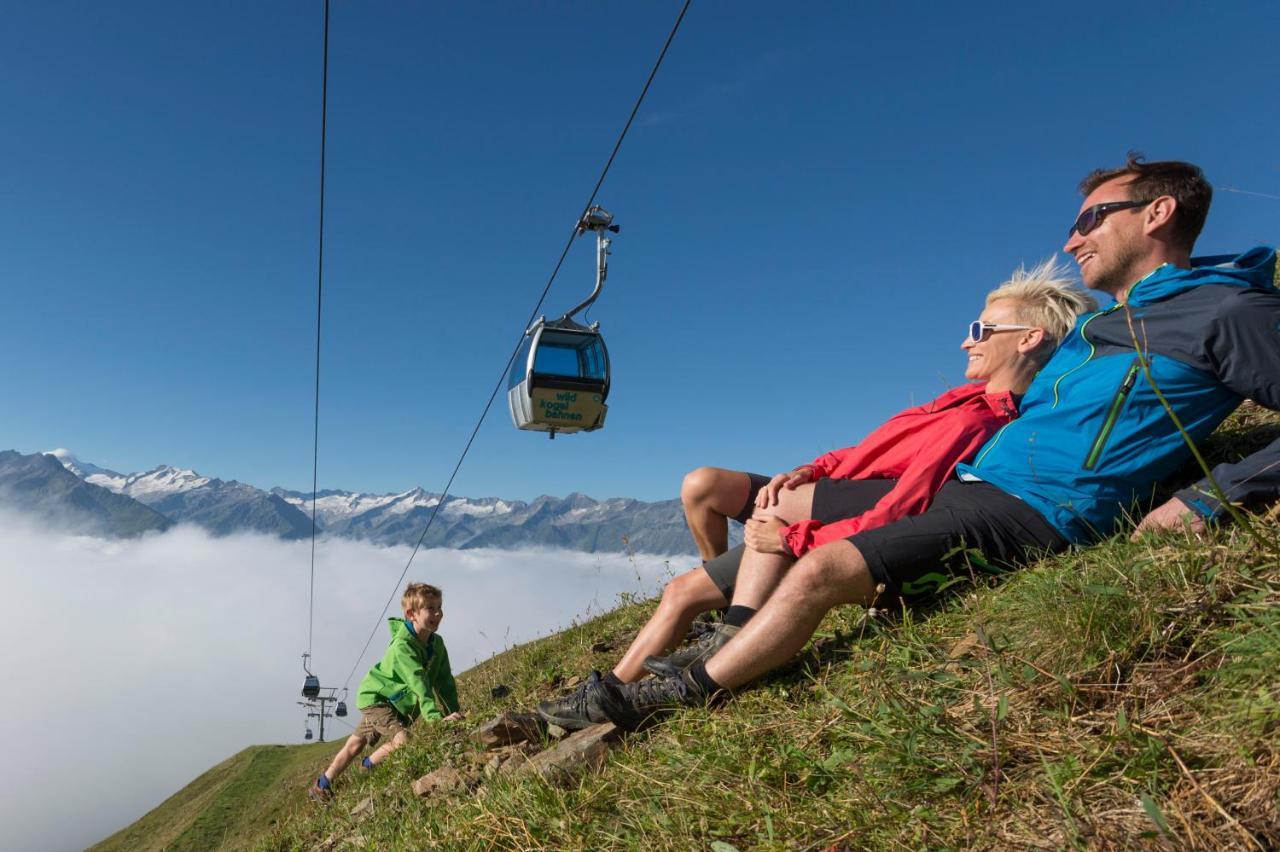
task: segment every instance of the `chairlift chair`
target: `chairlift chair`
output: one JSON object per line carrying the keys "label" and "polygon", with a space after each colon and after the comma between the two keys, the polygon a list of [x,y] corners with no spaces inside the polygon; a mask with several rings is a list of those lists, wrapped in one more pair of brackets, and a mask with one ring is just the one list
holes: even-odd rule
{"label": "chairlift chair", "polygon": [[318,677],[311,673],[307,664],[310,653],[303,653],[303,667],[306,675],[301,693],[304,698],[311,699],[318,698],[320,691],[320,683]]}
{"label": "chairlift chair", "polygon": [[513,363],[508,382],[508,402],[514,426],[522,430],[547,432],[552,439],[555,434],[597,430],[603,426],[607,412],[606,400],[610,387],[610,368],[608,355],[598,323],[584,325],[574,321],[574,316],[591,305],[600,293],[607,274],[607,262],[611,241],[604,233],[620,231],[609,212],[597,205],[591,208],[577,226],[578,236],[591,230],[597,234],[597,275],[595,288],[588,298],[558,319],[549,321],[542,317],[526,331],[525,339]]}

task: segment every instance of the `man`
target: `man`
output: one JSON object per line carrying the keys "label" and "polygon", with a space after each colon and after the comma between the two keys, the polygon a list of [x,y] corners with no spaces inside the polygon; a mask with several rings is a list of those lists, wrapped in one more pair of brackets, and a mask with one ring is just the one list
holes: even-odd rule
{"label": "man", "polygon": [[[1191,250],[1207,215],[1213,191],[1198,167],[1182,162],[1146,162],[1132,153],[1123,168],[1094,171],[1080,186],[1085,198],[1064,249],[1075,258],[1086,286],[1111,294],[1118,302],[1106,310],[1085,315],[1028,389],[1020,418],[1003,427],[940,491],[926,513],[814,548],[791,567],[760,611],[710,659],[669,677],[623,685],[594,681],[605,716],[629,728],[664,707],[703,703],[721,691],[735,689],[791,659],[805,645],[827,610],[842,603],[868,604],[887,595],[911,599],[930,593],[963,565],[963,548],[979,549],[991,563],[1013,567],[1037,556],[1109,535],[1128,511],[1151,499],[1154,488],[1190,455],[1160,396],[1166,400],[1193,441],[1203,441],[1245,396],[1280,410],[1280,294],[1274,289],[1275,250],[1260,247],[1240,256],[1191,260]],[[1279,441],[1237,464],[1218,466],[1213,475],[1229,500],[1239,502],[1280,493]],[[1224,510],[1206,479],[1152,511],[1139,529],[1160,529],[1217,518]]]}

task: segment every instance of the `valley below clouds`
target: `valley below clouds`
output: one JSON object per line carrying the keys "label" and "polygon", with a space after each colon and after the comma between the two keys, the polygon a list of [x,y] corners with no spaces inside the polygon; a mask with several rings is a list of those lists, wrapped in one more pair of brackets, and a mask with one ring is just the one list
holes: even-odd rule
{"label": "valley below clouds", "polygon": [[[307,649],[311,543],[249,533],[217,537],[188,524],[135,539],[106,539],[51,530],[39,520],[7,511],[0,514],[0,673],[4,691],[0,721],[12,747],[0,787],[0,817],[9,849],[81,849],[135,820],[205,770],[251,744],[303,742],[304,712],[297,704],[302,681],[301,654]],[[443,587],[445,615],[441,628],[456,674],[506,648],[559,630],[573,621],[614,607],[621,593],[655,594],[668,574],[691,566],[691,558],[557,550],[431,549],[418,552],[405,578]],[[322,539],[316,546],[312,669],[324,686],[349,686],[353,723],[355,687],[386,646],[385,620],[378,616],[412,553],[410,546],[382,546],[346,539]],[[327,721],[326,740],[342,740],[350,728],[335,718]],[[375,626],[376,634],[363,658],[356,658]],[[400,583],[388,615],[398,615]]]}

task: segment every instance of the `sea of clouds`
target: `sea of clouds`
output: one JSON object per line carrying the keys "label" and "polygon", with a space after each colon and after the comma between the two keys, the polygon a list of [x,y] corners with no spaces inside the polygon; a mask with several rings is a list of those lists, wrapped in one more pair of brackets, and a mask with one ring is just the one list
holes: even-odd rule
{"label": "sea of clouds", "polygon": [[[300,655],[307,649],[311,545],[255,535],[214,538],[196,528],[184,526],[129,542],[61,533],[21,515],[0,514],[0,722],[9,747],[0,781],[0,820],[6,850],[84,848],[135,820],[205,770],[251,744],[303,742],[304,712],[297,704],[303,677]],[[416,555],[406,577],[443,587],[445,615],[441,628],[456,673],[500,651],[614,607],[620,593],[654,594],[668,575],[692,559],[553,551],[426,550]],[[409,560],[411,549],[335,539],[319,541],[315,555],[313,669],[325,686],[341,686],[352,669],[350,707],[360,678],[385,648],[387,633],[378,615]],[[325,739],[345,738],[349,728],[330,719]],[[356,657],[374,629],[377,633],[363,658]],[[390,615],[398,615],[399,588]]]}

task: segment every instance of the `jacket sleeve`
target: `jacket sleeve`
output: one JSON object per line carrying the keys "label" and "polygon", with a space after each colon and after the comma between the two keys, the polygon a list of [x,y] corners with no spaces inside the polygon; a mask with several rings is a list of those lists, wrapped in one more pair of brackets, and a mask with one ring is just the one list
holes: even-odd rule
{"label": "jacket sleeve", "polygon": [[459,710],[459,704],[455,679],[452,674],[448,654],[442,639],[436,648],[439,654],[439,660],[434,681],[434,691],[442,707],[436,710],[437,715],[433,718],[441,718],[445,715],[453,713]]}
{"label": "jacket sleeve", "polygon": [[[1208,355],[1221,381],[1232,390],[1272,410],[1280,410],[1280,294],[1273,291],[1249,290],[1226,301],[1208,336]],[[1280,439],[1236,463],[1218,465],[1212,470],[1213,478],[1232,503],[1249,503],[1280,497]],[[1174,495],[1200,515],[1213,520],[1225,512],[1207,477]]]}
{"label": "jacket sleeve", "polygon": [[938,428],[897,481],[893,489],[870,509],[858,516],[826,524],[811,519],[785,528],[780,532],[785,545],[794,555],[799,556],[823,544],[886,525],[909,515],[919,514],[927,508],[940,487],[952,475],[957,464],[972,456],[1003,422],[990,415],[971,411],[958,412],[945,419],[945,428]]}
{"label": "jacket sleeve", "polygon": [[856,450],[855,446],[829,452],[808,463],[807,466],[811,468],[813,472],[810,482],[830,476],[831,472],[837,468],[844,457]]}

